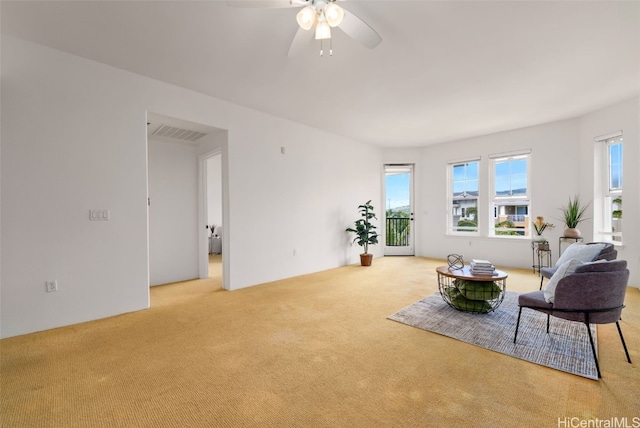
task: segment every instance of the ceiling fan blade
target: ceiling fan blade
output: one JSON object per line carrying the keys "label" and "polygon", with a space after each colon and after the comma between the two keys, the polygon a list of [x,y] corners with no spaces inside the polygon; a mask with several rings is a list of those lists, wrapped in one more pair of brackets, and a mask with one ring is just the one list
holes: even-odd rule
{"label": "ceiling fan blade", "polygon": [[293,3],[289,0],[227,0],[226,2],[228,6],[232,7],[245,8],[282,8],[297,7],[298,5]]}
{"label": "ceiling fan blade", "polygon": [[291,42],[291,46],[289,46],[289,56],[290,58],[297,55],[305,49],[309,45],[309,41],[313,35],[313,31],[298,27],[298,31],[296,31],[296,34]]}
{"label": "ceiling fan blade", "polygon": [[288,54],[289,58],[297,55],[307,47],[311,39],[314,32],[310,30],[305,30],[299,27],[290,46]]}
{"label": "ceiling fan blade", "polygon": [[366,47],[371,49],[377,46],[382,40],[379,34],[366,23],[357,16],[343,8],[344,12],[344,17],[342,22],[339,26],[339,28],[352,38]]}

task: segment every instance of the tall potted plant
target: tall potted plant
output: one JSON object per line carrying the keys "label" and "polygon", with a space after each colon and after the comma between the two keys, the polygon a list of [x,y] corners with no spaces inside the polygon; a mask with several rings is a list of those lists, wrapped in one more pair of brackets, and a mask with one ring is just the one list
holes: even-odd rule
{"label": "tall potted plant", "polygon": [[589,204],[583,205],[577,195],[573,199],[569,197],[569,201],[567,205],[561,208],[563,215],[562,219],[566,227],[564,233],[564,237],[573,238],[580,238],[583,236],[577,227],[580,222],[586,219],[585,216]]}
{"label": "tall potted plant", "polygon": [[378,243],[378,236],[375,230],[377,228],[371,222],[372,219],[377,219],[375,215],[373,206],[371,204],[371,199],[364,204],[358,206],[358,208],[362,218],[355,221],[355,228],[347,228],[346,231],[355,233],[355,237],[353,241],[364,248],[364,253],[360,254],[361,264],[363,266],[370,266],[371,264],[373,255],[367,252],[369,244],[373,245]]}

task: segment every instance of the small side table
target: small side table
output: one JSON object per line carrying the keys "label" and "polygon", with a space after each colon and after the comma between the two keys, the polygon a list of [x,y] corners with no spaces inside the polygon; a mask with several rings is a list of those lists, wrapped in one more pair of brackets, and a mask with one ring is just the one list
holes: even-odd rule
{"label": "small side table", "polygon": [[551,267],[551,253],[550,246],[548,242],[544,242],[531,241],[532,255],[532,265],[533,273],[537,273],[540,274],[541,268],[547,267]]}
{"label": "small side table", "polygon": [[[477,313],[485,313],[494,311],[499,307],[503,300],[506,292],[506,280],[508,276],[505,271],[495,270],[494,275],[481,275],[472,273],[469,264],[460,269],[449,269],[448,266],[441,266],[436,269],[440,294],[445,302],[454,309],[466,312]],[[476,282],[475,290],[467,290],[466,296],[459,290],[463,282]]]}
{"label": "small side table", "polygon": [[583,241],[582,237],[575,238],[571,237],[566,237],[562,236],[560,237],[559,238],[559,248],[558,257],[560,257],[562,253],[562,243],[565,242],[569,242],[574,243]]}

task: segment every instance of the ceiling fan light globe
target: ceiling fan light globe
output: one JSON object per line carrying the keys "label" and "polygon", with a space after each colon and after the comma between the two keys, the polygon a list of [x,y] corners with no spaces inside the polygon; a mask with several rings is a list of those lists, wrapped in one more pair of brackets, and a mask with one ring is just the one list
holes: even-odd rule
{"label": "ceiling fan light globe", "polygon": [[331,27],[335,27],[339,26],[342,21],[344,17],[344,12],[341,7],[334,3],[330,3],[325,7],[324,12],[327,22]]}
{"label": "ceiling fan light globe", "polygon": [[296,19],[300,27],[306,30],[310,30],[316,21],[316,13],[314,9],[308,6],[301,9],[296,15]]}
{"label": "ceiling fan light globe", "polygon": [[319,21],[316,27],[315,38],[316,40],[329,39],[331,38],[331,28],[327,22],[325,21]]}

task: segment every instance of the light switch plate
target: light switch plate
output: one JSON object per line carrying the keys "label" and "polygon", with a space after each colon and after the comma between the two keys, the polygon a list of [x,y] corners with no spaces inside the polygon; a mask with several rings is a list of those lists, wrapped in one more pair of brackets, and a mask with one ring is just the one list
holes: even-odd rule
{"label": "light switch plate", "polygon": [[90,220],[95,221],[100,221],[109,220],[110,216],[109,210],[107,209],[93,209],[91,210],[90,211]]}

